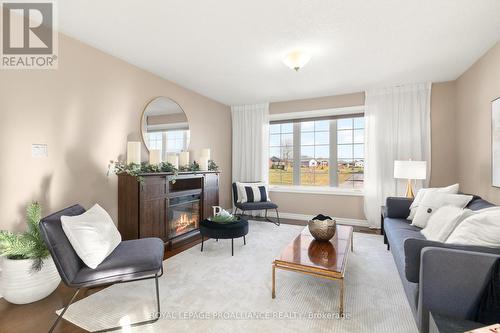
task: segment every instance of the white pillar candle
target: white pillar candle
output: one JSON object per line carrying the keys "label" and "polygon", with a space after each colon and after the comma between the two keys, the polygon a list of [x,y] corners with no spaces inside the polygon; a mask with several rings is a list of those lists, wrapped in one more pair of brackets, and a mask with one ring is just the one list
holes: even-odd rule
{"label": "white pillar candle", "polygon": [[211,150],[208,148],[206,148],[201,150],[201,157],[207,157],[210,161],[211,155]]}
{"label": "white pillar candle", "polygon": [[154,149],[150,150],[149,160],[149,164],[154,165],[161,163],[161,150],[157,149]]}
{"label": "white pillar candle", "polygon": [[189,165],[189,151],[184,151],[180,153],[179,160],[179,165],[181,166],[185,166]]}
{"label": "white pillar candle", "polygon": [[133,163],[138,164],[142,163],[141,162],[141,142],[137,142],[133,141],[135,142],[128,142],[127,145],[127,164]]}
{"label": "white pillar candle", "polygon": [[179,156],[176,154],[168,154],[167,157],[167,162],[171,164],[177,169],[179,168]]}
{"label": "white pillar candle", "polygon": [[208,157],[204,156],[203,155],[200,159],[200,164],[199,162],[200,168],[200,170],[204,171],[208,171],[208,164],[209,160]]}

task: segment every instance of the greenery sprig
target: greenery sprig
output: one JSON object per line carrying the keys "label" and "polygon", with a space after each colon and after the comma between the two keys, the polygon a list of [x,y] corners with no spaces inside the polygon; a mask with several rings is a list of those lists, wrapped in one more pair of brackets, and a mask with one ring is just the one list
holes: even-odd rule
{"label": "greenery sprig", "polygon": [[[200,166],[198,162],[197,161],[193,161],[192,163],[186,166],[183,166],[179,167],[179,171],[184,172],[196,172],[200,171]],[[219,166],[213,160],[209,160],[208,167],[208,171],[219,171]]]}
{"label": "greenery sprig", "polygon": [[200,171],[200,166],[198,162],[194,161],[192,163],[186,166],[180,166],[179,168],[181,172],[190,172],[188,171],[195,172]]}
{"label": "greenery sprig", "polygon": [[39,225],[41,218],[41,207],[39,203],[33,202],[26,208],[26,215],[27,231],[23,233],[17,234],[7,231],[0,231],[0,255],[5,256],[10,259],[18,260],[27,259],[33,259],[32,272],[37,272],[41,270],[43,266],[43,259],[47,258],[50,254],[40,234]]}
{"label": "greenery sprig", "polygon": [[143,162],[140,164],[133,163],[127,164],[121,161],[113,161],[111,160],[108,166],[108,170],[107,175],[111,173],[118,175],[123,174],[127,174],[136,178],[142,184],[145,178],[140,175],[146,173],[154,173],[165,172],[174,174],[170,177],[170,181],[174,184],[178,174],[179,170],[174,167],[171,163],[166,162],[162,162],[158,164],[153,165],[146,162]]}
{"label": "greenery sprig", "polygon": [[215,172],[219,171],[219,167],[215,162],[214,160],[209,160],[208,169],[210,171],[215,171]]}

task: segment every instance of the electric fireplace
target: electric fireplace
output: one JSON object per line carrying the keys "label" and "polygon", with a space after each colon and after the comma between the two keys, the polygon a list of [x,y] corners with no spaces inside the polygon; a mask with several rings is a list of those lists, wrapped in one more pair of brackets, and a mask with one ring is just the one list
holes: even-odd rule
{"label": "electric fireplace", "polygon": [[200,216],[200,210],[201,206],[200,204],[201,194],[191,194],[170,198],[169,200],[167,224],[167,234],[169,239],[175,238],[199,228]]}

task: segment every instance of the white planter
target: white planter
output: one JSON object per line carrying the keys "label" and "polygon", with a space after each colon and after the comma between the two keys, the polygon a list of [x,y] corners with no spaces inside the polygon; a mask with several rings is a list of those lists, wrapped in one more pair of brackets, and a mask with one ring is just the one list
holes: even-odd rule
{"label": "white planter", "polygon": [[33,262],[31,259],[15,260],[5,258],[1,261],[2,265],[0,284],[1,291],[0,293],[8,302],[16,304],[24,304],[34,302],[44,298],[51,294],[57,287],[61,280],[58,272],[51,256],[44,260],[43,268],[38,272],[32,272],[31,267]]}

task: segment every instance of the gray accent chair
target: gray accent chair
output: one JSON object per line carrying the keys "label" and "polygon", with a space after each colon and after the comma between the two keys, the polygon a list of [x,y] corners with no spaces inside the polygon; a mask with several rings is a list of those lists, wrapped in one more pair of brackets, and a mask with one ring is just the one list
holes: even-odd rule
{"label": "gray accent chair", "polygon": [[[245,215],[245,211],[260,210],[265,210],[265,217],[266,221],[276,224],[278,227],[280,224],[280,219],[278,210],[278,206],[274,203],[269,201],[265,202],[250,202],[242,203],[238,202],[238,195],[237,186],[234,181],[232,185],[233,197],[233,201],[234,207],[233,214],[238,214],[238,209],[241,210],[241,215]],[[277,221],[274,221],[268,218],[268,210],[275,210],[277,218]]]}
{"label": "gray accent chair", "polygon": [[[83,214],[86,210],[79,205],[74,205],[44,218],[40,221],[40,229],[42,237],[52,257],[63,282],[69,287],[77,289],[68,303],[52,326],[49,332],[52,332],[59,322],[68,308],[82,288],[93,288],[118,283],[122,283],[150,279],[155,279],[157,307],[154,318],[129,325],[138,326],[156,322],[160,316],[160,305],[158,279],[163,273],[162,265],[164,252],[164,245],[162,240],[157,238],[147,238],[136,240],[122,241],[110,255],[96,268],[92,269],[85,265],[75,252],[64,232],[61,223],[61,216],[73,216]],[[99,331],[104,332],[118,330],[123,327],[114,327]]]}
{"label": "gray accent chair", "polygon": [[[420,332],[429,333],[429,317],[431,312],[459,320],[473,320],[476,313],[479,300],[485,287],[491,276],[491,271],[495,262],[500,256],[500,248],[494,248],[449,244],[427,240],[420,232],[420,228],[411,225],[411,221],[406,220],[410,212],[411,199],[397,198],[387,198],[382,221],[382,232],[384,236],[384,240],[392,253],[409,304]],[[477,210],[495,206],[479,197],[475,196],[466,208]]]}

